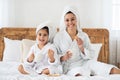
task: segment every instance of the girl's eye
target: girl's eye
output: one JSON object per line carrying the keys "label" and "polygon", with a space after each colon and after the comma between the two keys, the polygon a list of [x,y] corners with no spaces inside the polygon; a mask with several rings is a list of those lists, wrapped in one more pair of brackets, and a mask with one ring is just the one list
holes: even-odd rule
{"label": "girl's eye", "polygon": [[42,35],[45,36],[47,36],[47,34]]}
{"label": "girl's eye", "polygon": [[39,36],[47,36],[47,34],[41,34],[40,32]]}
{"label": "girl's eye", "polygon": [[38,35],[41,36],[41,33]]}

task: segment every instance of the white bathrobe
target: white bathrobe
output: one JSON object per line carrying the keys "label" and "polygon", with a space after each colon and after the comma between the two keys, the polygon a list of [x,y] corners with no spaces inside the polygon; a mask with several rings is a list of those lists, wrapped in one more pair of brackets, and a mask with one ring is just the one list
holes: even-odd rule
{"label": "white bathrobe", "polygon": [[66,30],[63,31],[61,31],[57,33],[54,39],[54,43],[58,51],[58,53],[59,57],[60,57],[66,54],[67,51],[71,51],[72,52],[72,56],[69,60],[62,62],[63,68],[64,75],[65,74],[69,75],[74,76],[78,73],[84,76],[97,75],[105,76],[109,75],[110,72],[113,67],[114,67],[116,66],[100,62],[94,60],[94,56],[95,56],[94,50],[92,50],[91,46],[90,41],[86,33],[82,32],[81,32],[76,35],[84,41],[83,43],[85,44],[83,44],[84,48],[84,54],[82,53],[77,44],[76,40],[73,40],[73,42],[69,35],[66,31]]}
{"label": "white bathrobe", "polygon": [[[57,33],[54,39],[54,43],[58,51],[59,57],[63,56],[67,51],[71,51],[72,52],[72,56],[69,60],[62,62],[63,68],[63,72],[66,74],[75,76],[77,74],[85,75],[89,76],[90,74],[97,75],[109,75],[109,73],[111,69],[112,67],[113,69],[113,65],[110,65],[103,63],[93,60],[93,59],[95,55],[94,51],[91,49],[91,45],[90,40],[87,34],[83,32],[82,31],[80,27],[80,22],[79,13],[77,9],[75,8],[77,7],[71,6],[67,6],[63,12],[63,14],[61,18],[60,27],[59,25],[60,30],[61,31]],[[70,11],[76,16],[77,22],[77,29],[78,33],[77,36],[83,40],[84,54],[82,53],[77,44],[76,40],[72,40],[68,33],[67,34],[66,27],[64,21],[64,16],[65,16],[67,12],[68,12]]]}
{"label": "white bathrobe", "polygon": [[[60,64],[58,56],[55,48],[54,45],[53,45],[49,43],[47,43],[41,50],[39,49],[37,44],[35,44],[32,46],[28,56],[25,61],[24,64],[24,68],[26,72],[27,70],[27,72],[32,74],[33,73],[41,73],[43,69],[48,68],[50,72],[50,74],[61,74],[62,73],[61,69],[63,68],[59,66],[61,65]],[[49,60],[48,55],[48,50],[50,49],[54,51],[54,54],[55,62],[51,63]],[[34,62],[29,63],[28,61],[27,63],[27,59],[33,52],[35,56],[35,57],[33,61]]]}
{"label": "white bathrobe", "polygon": [[[57,51],[54,45],[49,42],[51,42],[53,41],[53,38],[55,34],[54,33],[56,32],[53,27],[51,23],[50,22],[46,22],[41,24],[37,27],[36,31],[36,35],[37,35],[39,30],[46,26],[49,28],[49,41],[41,50],[38,48],[38,42],[36,38],[36,44],[35,44],[32,46],[27,58],[26,59],[23,65],[26,72],[30,73],[32,74],[37,73],[37,74],[42,72],[43,69],[48,68],[50,72],[50,74],[61,74],[62,72],[62,68],[60,64],[60,61],[57,54]],[[49,60],[48,55],[48,50],[50,49],[54,51],[54,54],[55,62],[51,63]],[[34,62],[29,63],[28,61],[27,63],[27,59],[33,52],[35,56],[35,57],[33,61]]]}
{"label": "white bathrobe", "polygon": [[73,42],[69,35],[66,31],[65,29],[64,31],[62,31],[57,34],[56,35],[54,39],[54,43],[56,46],[58,50],[59,57],[60,57],[66,54],[67,50],[68,51],[72,52],[72,56],[69,60],[62,62],[63,66],[63,70],[65,74],[66,73],[70,70],[74,68],[79,67],[83,65],[84,65],[84,63],[90,59],[92,59],[94,56],[94,52],[91,50],[90,43],[88,36],[87,37],[86,33],[82,32],[77,34],[77,36],[83,40],[84,42],[84,54],[81,52],[76,41],[77,40],[73,40]]}

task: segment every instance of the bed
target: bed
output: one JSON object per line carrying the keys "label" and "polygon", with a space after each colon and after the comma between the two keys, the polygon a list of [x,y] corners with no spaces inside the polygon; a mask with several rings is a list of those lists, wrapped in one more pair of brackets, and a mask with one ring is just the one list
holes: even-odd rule
{"label": "bed", "polygon": [[[3,37],[6,37],[12,40],[18,40],[20,41],[24,39],[35,40],[35,30],[37,29],[33,28],[12,28],[4,27],[6,28],[1,28],[0,31],[0,80],[118,80],[120,79],[120,75],[114,74],[116,75],[104,76],[105,77],[101,76],[86,76],[74,77],[65,75],[57,76],[58,77],[54,76],[38,75],[24,75],[20,74],[17,70],[18,65],[22,62],[21,58],[19,63],[19,61],[3,61],[3,57],[6,55],[2,53],[4,53],[6,48],[5,43],[5,38]],[[102,44],[102,45],[99,52],[98,51],[98,56],[97,60],[105,63],[109,63],[109,31],[107,29],[101,28],[83,28],[82,30],[87,33],[92,43],[95,44],[95,43],[98,44],[98,43]],[[12,46],[11,49],[12,51]]]}

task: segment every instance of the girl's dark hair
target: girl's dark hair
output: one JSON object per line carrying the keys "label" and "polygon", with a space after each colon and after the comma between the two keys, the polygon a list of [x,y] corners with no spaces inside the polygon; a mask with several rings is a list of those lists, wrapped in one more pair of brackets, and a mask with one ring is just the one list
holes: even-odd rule
{"label": "girl's dark hair", "polygon": [[43,29],[47,30],[48,35],[49,33],[49,28],[46,26],[42,27],[44,28],[40,28]]}

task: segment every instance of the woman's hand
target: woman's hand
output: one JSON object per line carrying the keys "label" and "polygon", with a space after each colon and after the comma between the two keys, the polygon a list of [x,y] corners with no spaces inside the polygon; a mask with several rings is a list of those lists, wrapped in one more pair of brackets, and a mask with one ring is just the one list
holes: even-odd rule
{"label": "woman's hand", "polygon": [[48,57],[50,60],[50,62],[54,62],[55,60],[54,55],[54,51],[50,49],[48,51]]}
{"label": "woman's hand", "polygon": [[84,53],[83,40],[80,38],[76,36],[76,38],[75,38],[79,47],[82,52],[83,53]]}
{"label": "woman's hand", "polygon": [[67,53],[59,59],[62,61],[67,61],[70,57],[71,59],[72,53],[70,51],[67,51]]}
{"label": "woman's hand", "polygon": [[33,62],[35,55],[34,57],[34,53],[33,53],[28,57],[27,61],[31,63],[32,62]]}

